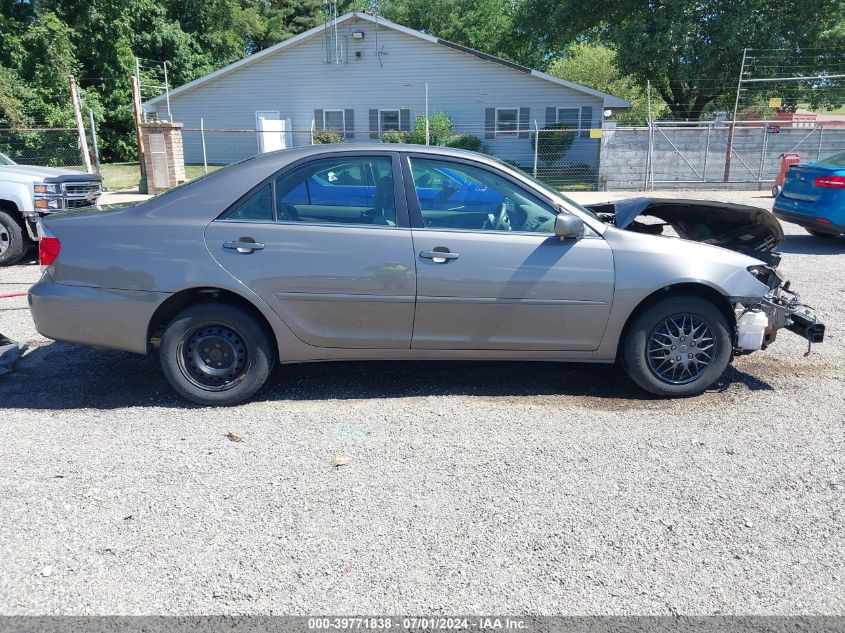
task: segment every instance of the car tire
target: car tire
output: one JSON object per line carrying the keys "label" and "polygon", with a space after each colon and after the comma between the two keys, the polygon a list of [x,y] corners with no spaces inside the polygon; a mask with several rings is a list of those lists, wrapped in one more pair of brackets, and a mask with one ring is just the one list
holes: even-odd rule
{"label": "car tire", "polygon": [[771,194],[773,198],[775,198],[779,195],[781,191],[781,187],[778,185],[774,185],[771,190]]}
{"label": "car tire", "polygon": [[175,316],[165,328],[160,344],[160,362],[167,380],[178,394],[194,403],[206,406],[229,406],[245,402],[263,386],[270,374],[275,361],[274,342],[264,326],[244,310],[230,304],[209,302],[196,304],[185,309]]}
{"label": "car tire", "polygon": [[702,393],[721,377],[730,361],[732,350],[732,329],[722,311],[710,301],[696,296],[675,296],[658,301],[636,316],[627,329],[620,356],[626,372],[644,390],[661,397],[689,397]]}
{"label": "car tire", "polygon": [[26,234],[24,229],[8,211],[4,209],[0,209],[0,266],[8,266],[19,262],[27,252],[31,244],[31,242]]}
{"label": "car tire", "polygon": [[813,236],[825,239],[829,239],[837,237],[838,235],[837,233],[829,232],[825,232],[825,231],[812,228],[804,228],[808,233]]}

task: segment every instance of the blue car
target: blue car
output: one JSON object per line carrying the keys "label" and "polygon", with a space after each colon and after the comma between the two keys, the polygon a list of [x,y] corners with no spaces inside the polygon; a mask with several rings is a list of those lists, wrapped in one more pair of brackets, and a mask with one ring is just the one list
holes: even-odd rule
{"label": "blue car", "polygon": [[[379,221],[378,211],[384,180],[384,174],[377,173],[367,161],[351,159],[345,163],[332,165],[323,170],[318,171],[302,182],[288,183],[291,188],[287,197],[288,207],[303,204],[319,211],[319,218],[310,218],[315,221],[350,221],[350,213],[360,221]],[[485,216],[497,214],[505,200],[501,194],[461,170],[445,168],[423,169],[413,172],[420,203],[426,210],[441,211],[453,211],[457,209],[476,212]],[[300,214],[292,208],[281,208],[281,214]],[[474,222],[473,216],[469,213],[462,216],[465,221]]]}
{"label": "blue car", "polygon": [[802,226],[812,235],[824,238],[831,238],[845,233],[845,150],[813,162],[796,164],[789,167],[782,190],[775,200],[773,211],[775,216],[781,220]]}

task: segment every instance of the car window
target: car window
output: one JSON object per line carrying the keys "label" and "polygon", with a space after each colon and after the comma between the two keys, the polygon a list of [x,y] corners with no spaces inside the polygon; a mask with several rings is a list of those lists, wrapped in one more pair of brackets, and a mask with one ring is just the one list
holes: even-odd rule
{"label": "car window", "polygon": [[454,229],[553,233],[556,212],[553,207],[540,200],[522,187],[489,170],[460,163],[428,159],[412,159],[411,164],[416,192],[425,228],[436,229]]}
{"label": "car window", "polygon": [[382,226],[396,226],[396,213],[392,159],[384,156],[373,157],[322,159],[309,162],[276,179],[276,211],[278,221],[343,224],[358,224]]}
{"label": "car window", "polygon": [[361,163],[350,163],[352,164],[337,165],[328,168],[312,176],[324,186],[363,186],[368,184],[365,174],[366,173]]}
{"label": "car window", "polygon": [[829,166],[838,167],[845,167],[845,150],[826,157],[819,160],[818,163]]}
{"label": "car window", "polygon": [[234,220],[269,221],[273,221],[272,197],[271,186],[268,184],[262,187],[247,199],[236,207],[228,214],[227,219]]}

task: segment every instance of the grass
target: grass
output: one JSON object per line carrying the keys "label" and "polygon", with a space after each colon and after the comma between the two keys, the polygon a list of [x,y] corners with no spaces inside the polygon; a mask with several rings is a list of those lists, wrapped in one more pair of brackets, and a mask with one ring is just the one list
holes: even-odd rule
{"label": "grass", "polygon": [[[104,182],[104,186],[107,190],[112,191],[137,187],[140,179],[140,172],[138,163],[115,163],[101,165],[101,172]],[[191,180],[204,174],[204,169],[202,165],[185,165],[186,180]],[[208,165],[209,172],[216,170],[221,166]]]}

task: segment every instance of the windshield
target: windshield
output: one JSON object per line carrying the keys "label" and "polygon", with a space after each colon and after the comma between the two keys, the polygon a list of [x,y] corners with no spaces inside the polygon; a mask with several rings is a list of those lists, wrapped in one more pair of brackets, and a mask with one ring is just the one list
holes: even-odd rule
{"label": "windshield", "polygon": [[536,178],[522,169],[509,163],[507,165],[525,177],[533,183],[539,188],[547,192],[552,196],[561,200],[593,218],[598,219],[594,212],[586,208],[565,195],[556,189]]}
{"label": "windshield", "polygon": [[0,153],[0,165],[15,165],[16,163],[3,153]]}
{"label": "windshield", "polygon": [[819,164],[837,167],[845,167],[845,151],[839,152],[819,160],[816,162]]}

